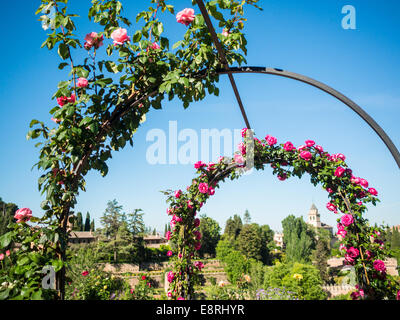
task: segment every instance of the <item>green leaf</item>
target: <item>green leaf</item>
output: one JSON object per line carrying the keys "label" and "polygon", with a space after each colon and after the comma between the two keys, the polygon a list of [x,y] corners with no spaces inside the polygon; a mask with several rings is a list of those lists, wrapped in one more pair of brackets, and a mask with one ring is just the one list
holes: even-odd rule
{"label": "green leaf", "polygon": [[8,287],[6,290],[2,291],[0,291],[0,300],[6,300],[9,296],[10,290]]}
{"label": "green leaf", "polygon": [[58,53],[63,60],[67,59],[69,57],[69,53],[68,46],[64,43],[60,43],[58,50]]}
{"label": "green leaf", "polygon": [[42,290],[38,290],[40,291],[35,291],[31,296],[31,300],[43,300],[42,297]]}
{"label": "green leaf", "polygon": [[61,63],[60,63],[58,67],[60,70],[61,70],[69,64],[65,62]]}
{"label": "green leaf", "polygon": [[12,234],[13,233],[9,232],[5,234],[0,237],[0,246],[3,248],[7,247],[11,242],[12,238]]}

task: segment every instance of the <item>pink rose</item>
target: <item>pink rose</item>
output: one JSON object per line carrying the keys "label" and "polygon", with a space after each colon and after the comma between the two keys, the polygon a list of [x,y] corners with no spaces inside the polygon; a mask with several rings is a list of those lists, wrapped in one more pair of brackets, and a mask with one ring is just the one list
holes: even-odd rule
{"label": "pink rose", "polygon": [[340,177],[344,174],[345,170],[345,169],[339,166],[335,171],[334,175],[338,177]]}
{"label": "pink rose", "polygon": [[155,42],[153,43],[152,44],[151,49],[155,50],[160,49],[160,46]]}
{"label": "pink rose", "polygon": [[348,253],[351,258],[357,258],[355,257],[359,256],[359,250],[357,248],[351,247],[348,249],[347,250],[347,255]]}
{"label": "pink rose", "polygon": [[169,231],[167,231],[166,235],[166,239],[168,240],[172,239],[171,238],[172,233]]}
{"label": "pink rose", "polygon": [[194,166],[196,169],[202,168],[203,167],[207,165],[201,161],[199,161],[195,163]]}
{"label": "pink rose", "polygon": [[306,145],[302,145],[298,147],[297,150],[300,151],[304,151],[302,150],[307,149],[307,146]]}
{"label": "pink rose", "polygon": [[88,86],[88,80],[85,78],[79,77],[81,78],[78,78],[77,86],[81,88],[84,88]]}
{"label": "pink rose", "polygon": [[360,185],[366,188],[368,188],[368,184],[369,185],[367,180],[360,178]]}
{"label": "pink rose", "polygon": [[28,208],[21,208],[23,209],[18,209],[15,214],[14,217],[17,221],[16,221],[17,223],[21,222],[25,222],[29,221],[32,216],[32,211]]}
{"label": "pink rose", "polygon": [[210,171],[213,169],[214,169],[215,165],[215,163],[211,162],[207,165],[207,169],[205,170]]}
{"label": "pink rose", "polygon": [[200,224],[200,219],[196,218],[194,221],[194,227],[198,227]]}
{"label": "pink rose", "polygon": [[169,271],[167,275],[167,280],[169,283],[173,282],[175,275],[176,274],[171,271]]}
{"label": "pink rose", "polygon": [[238,149],[241,153],[242,155],[246,155],[246,147],[244,143],[242,142],[238,144]]}
{"label": "pink rose", "polygon": [[167,293],[168,297],[172,297],[172,293],[170,292]]}
{"label": "pink rose", "polygon": [[353,176],[351,178],[351,183],[356,185],[360,183],[360,178]]}
{"label": "pink rose", "polygon": [[285,151],[293,151],[291,150],[295,149],[293,145],[290,141],[289,141],[285,143],[283,147]]}
{"label": "pink rose", "polygon": [[354,258],[353,258],[348,254],[347,253],[344,255],[346,262],[347,260],[348,264],[352,265],[354,262],[355,261]]}
{"label": "pink rose", "polygon": [[333,190],[331,188],[327,188],[326,191],[329,193],[333,193]]}
{"label": "pink rose", "polygon": [[0,255],[0,261],[4,260],[4,255],[2,252]]}
{"label": "pink rose", "polygon": [[305,143],[307,147],[311,147],[315,145],[315,142],[312,140],[306,140]]}
{"label": "pink rose", "polygon": [[325,152],[324,151],[322,146],[316,145],[315,148],[317,150],[321,153]]}
{"label": "pink rose", "polygon": [[277,178],[281,181],[283,181],[287,179],[287,174],[285,173],[281,174],[283,175],[278,175]]}
{"label": "pink rose", "polygon": [[397,291],[396,300],[400,300],[400,290]]}
{"label": "pink rose", "polygon": [[130,40],[130,38],[131,37],[127,36],[127,30],[123,28],[118,28],[111,33],[111,37],[114,41],[114,45],[123,45],[124,43],[125,42]]}
{"label": "pink rose", "polygon": [[330,202],[328,202],[326,206],[327,209],[335,213],[337,213],[337,209],[336,205],[335,205]]}
{"label": "pink rose", "polygon": [[89,272],[88,271],[84,271],[80,274],[83,276],[85,276],[89,275]]}
{"label": "pink rose", "polygon": [[176,192],[175,190],[175,196],[176,198],[180,198],[180,197],[182,193],[182,191],[181,190],[177,190]]}
{"label": "pink rose", "polygon": [[7,250],[6,252],[6,256],[9,257],[10,255],[10,250]]}
{"label": "pink rose", "polygon": [[230,33],[228,29],[224,28],[222,34],[223,36],[228,37]]}
{"label": "pink rose", "polygon": [[247,129],[248,128],[243,128],[241,131],[241,135],[242,137],[246,137]]}
{"label": "pink rose", "polygon": [[201,246],[201,242],[197,242],[194,247],[194,248],[196,251],[200,250]]}
{"label": "pink rose", "polygon": [[195,19],[194,10],[191,8],[186,8],[176,14],[176,19],[178,23],[181,23],[186,25],[187,26]]}
{"label": "pink rose", "polygon": [[373,262],[373,266],[375,270],[381,272],[385,273],[386,271],[386,267],[383,261],[381,260],[376,260]]}
{"label": "pink rose", "polygon": [[210,195],[214,195],[215,193],[215,189],[211,188],[209,188],[208,193]]}
{"label": "pink rose", "polygon": [[90,50],[92,47],[96,47],[94,48],[97,49],[101,46],[103,45],[104,36],[103,35],[99,36],[98,35],[96,32],[92,32],[88,34],[87,34],[84,39],[86,42],[84,43],[84,47],[86,50]]}
{"label": "pink rose", "polygon": [[268,135],[265,138],[265,139],[269,146],[272,146],[276,144],[277,143],[277,139],[275,137]]}
{"label": "pink rose", "polygon": [[184,300],[186,299],[182,297],[178,297],[177,300]]}
{"label": "pink rose", "polygon": [[195,267],[197,267],[201,272],[201,270],[204,266],[204,265],[201,261],[197,261],[194,263]]}
{"label": "pink rose", "polygon": [[244,163],[244,159],[242,155],[238,154],[235,154],[234,157],[234,161],[238,164],[242,164]]}
{"label": "pink rose", "polygon": [[208,192],[208,185],[205,183],[200,183],[198,188],[200,192],[204,194]]}
{"label": "pink rose", "polygon": [[171,254],[173,254],[171,250],[170,249],[167,253],[168,258],[169,257],[173,255]]}
{"label": "pink rose", "polygon": [[377,190],[373,188],[369,188],[368,190],[370,194],[371,194],[375,196],[379,195],[378,194]]}
{"label": "pink rose", "polygon": [[305,160],[307,161],[311,160],[312,156],[312,154],[308,151],[303,151],[300,153],[300,157]]}
{"label": "pink rose", "polygon": [[343,154],[339,153],[340,154],[336,154],[336,158],[339,159],[343,161],[345,161],[346,158]]}
{"label": "pink rose", "polygon": [[354,217],[350,214],[344,214],[341,218],[340,220],[342,225],[346,226],[347,227],[353,223],[354,221]]}

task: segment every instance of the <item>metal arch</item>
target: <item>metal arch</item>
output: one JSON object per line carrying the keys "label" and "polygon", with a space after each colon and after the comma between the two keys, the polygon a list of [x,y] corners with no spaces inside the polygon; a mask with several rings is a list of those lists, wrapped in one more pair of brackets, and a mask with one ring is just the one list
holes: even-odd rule
{"label": "metal arch", "polygon": [[247,73],[257,73],[275,75],[292,79],[311,85],[329,94],[342,102],[349,107],[361,117],[377,134],[385,144],[391,153],[400,170],[400,153],[392,141],[382,128],[378,124],[375,120],[353,101],[348,98],[341,93],[325,84],[303,75],[275,68],[257,67],[230,67],[229,70],[218,70],[217,73],[220,74]]}

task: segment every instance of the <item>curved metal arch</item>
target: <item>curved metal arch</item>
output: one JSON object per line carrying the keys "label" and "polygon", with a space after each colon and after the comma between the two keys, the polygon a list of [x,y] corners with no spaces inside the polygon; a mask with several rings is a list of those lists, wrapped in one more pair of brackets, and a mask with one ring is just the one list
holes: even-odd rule
{"label": "curved metal arch", "polygon": [[356,113],[372,128],[385,144],[391,153],[400,170],[400,153],[392,141],[382,128],[378,124],[375,120],[353,101],[341,93],[334,89],[323,83],[303,75],[275,68],[257,67],[247,66],[245,67],[230,67],[229,70],[218,70],[217,73],[220,74],[247,73],[255,73],[275,75],[292,79],[311,85],[329,94],[342,102]]}

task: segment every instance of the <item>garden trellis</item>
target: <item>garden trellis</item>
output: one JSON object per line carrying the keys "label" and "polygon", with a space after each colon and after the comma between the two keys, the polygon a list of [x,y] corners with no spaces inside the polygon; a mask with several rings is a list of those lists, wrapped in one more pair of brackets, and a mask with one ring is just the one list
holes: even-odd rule
{"label": "garden trellis", "polygon": [[[378,228],[369,227],[361,214],[366,210],[365,203],[378,201],[376,190],[365,185],[364,180],[354,177],[341,156],[333,157],[310,141],[300,150],[287,143],[278,147],[276,138],[268,136],[263,141],[254,138],[233,74],[238,73],[259,73],[283,76],[304,82],[325,91],[343,102],[364,119],[382,139],[400,167],[399,152],[386,134],[372,118],[356,104],[332,88],[307,77],[278,69],[240,66],[246,61],[241,53],[246,54],[246,41],[242,32],[244,5],[256,5],[257,0],[218,0],[205,3],[201,0],[193,0],[192,5],[197,4],[202,14],[195,15],[191,7],[178,13],[177,21],[188,27],[183,39],[174,45],[175,53],[169,52],[169,40],[161,35],[165,28],[156,13],[168,11],[174,15],[174,8],[161,0],[150,0],[153,6],[137,15],[136,21],[144,20],[144,26],[131,36],[119,24],[130,26],[131,22],[121,15],[123,5],[117,0],[93,0],[88,16],[104,28],[104,32],[87,34],[84,46],[73,36],[75,15],[67,13],[67,0],[44,0],[36,13],[56,11],[49,25],[53,28],[43,45],[52,50],[58,43],[58,54],[64,61],[59,66],[60,70],[70,65],[72,79],[60,82],[55,96],[58,105],[50,110],[57,128],[49,128],[42,121],[32,120],[28,138],[44,137],[37,168],[46,171],[39,179],[39,189],[47,195],[41,206],[45,212],[42,218],[33,217],[29,209],[19,213],[19,223],[13,224],[10,231],[1,238],[1,246],[7,249],[15,242],[23,245],[10,256],[13,266],[7,274],[0,274],[2,280],[15,281],[20,285],[3,292],[2,298],[65,298],[65,268],[68,237],[67,225],[70,220],[79,190],[86,191],[85,175],[93,168],[106,175],[108,170],[106,162],[111,156],[113,150],[117,151],[132,140],[133,135],[151,107],[158,109],[166,95],[170,100],[177,96],[187,108],[191,102],[206,98],[206,88],[209,93],[218,95],[219,90],[215,84],[223,73],[228,75],[247,129],[243,131],[245,140],[241,146],[241,153],[235,155],[234,160],[221,161],[217,164],[196,164],[200,176],[193,180],[186,193],[176,192],[168,198],[176,232],[172,235],[178,242],[178,251],[174,256],[175,266],[168,278],[171,284],[170,298],[183,299],[194,298],[193,286],[201,266],[190,261],[201,237],[197,230],[199,222],[193,215],[213,193],[219,182],[228,177],[235,179],[240,176],[239,168],[254,158],[254,167],[261,170],[265,164],[271,164],[279,179],[284,180],[291,176],[301,176],[306,172],[311,175],[313,184],[321,183],[330,191],[331,200],[328,210],[345,213],[346,219],[341,223],[343,234],[348,233],[344,241],[349,262],[354,263],[359,275],[359,292],[370,298],[394,298],[397,283],[385,273],[384,267],[380,264],[388,252],[380,246],[379,239],[371,243],[370,237],[380,232]],[[40,289],[42,266],[50,264],[56,269],[56,292],[54,296]],[[110,38],[115,42],[107,46],[106,52],[109,57],[115,52],[119,53],[118,63],[111,60],[99,60],[96,54],[105,41]],[[78,66],[72,57],[73,49],[81,48],[93,53]],[[224,34],[216,34],[209,15],[218,20]],[[123,74],[117,81],[105,76],[105,70],[111,74]],[[30,221],[43,225],[40,229],[31,228],[26,222]],[[230,18],[225,19],[221,11],[230,11]],[[48,22],[45,14],[40,20]],[[231,67],[236,62],[240,67]]]}

